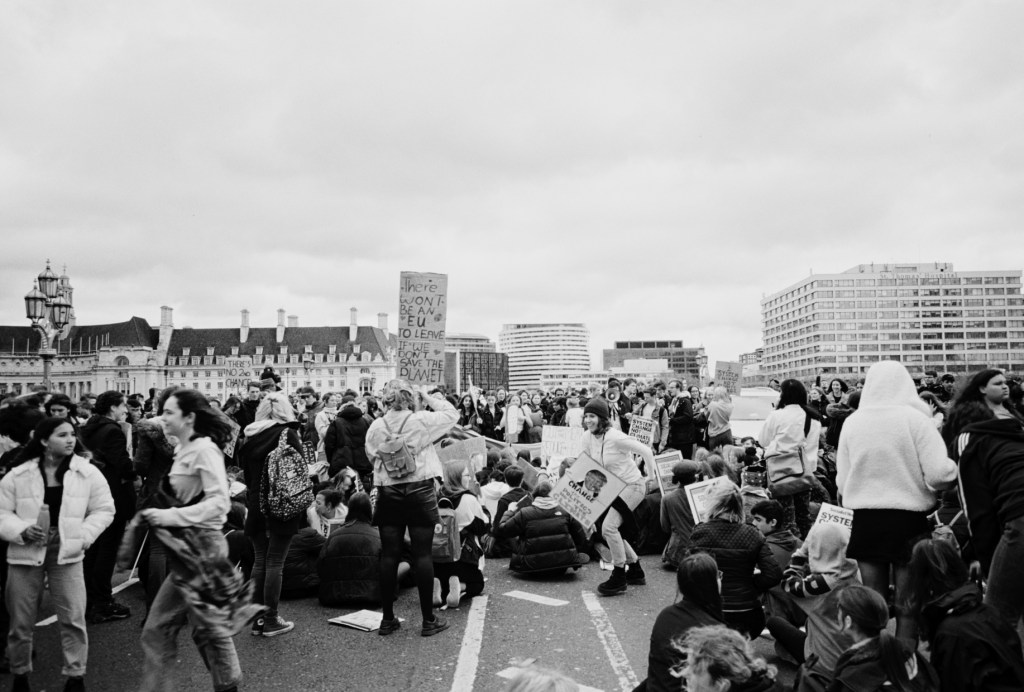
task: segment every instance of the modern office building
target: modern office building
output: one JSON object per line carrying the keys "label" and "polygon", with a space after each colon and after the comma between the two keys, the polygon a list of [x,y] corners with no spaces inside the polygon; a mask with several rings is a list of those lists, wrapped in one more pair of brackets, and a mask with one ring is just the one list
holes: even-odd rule
{"label": "modern office building", "polygon": [[551,324],[504,324],[499,336],[499,350],[508,355],[509,387],[514,389],[540,386],[542,374],[554,372],[564,373],[585,372],[590,371],[589,332],[585,325],[578,323],[555,323]]}
{"label": "modern office building", "polygon": [[664,359],[668,361],[668,368],[674,375],[699,384],[703,367],[705,370],[708,362],[704,347],[684,347],[682,340],[645,340],[643,341],[617,341],[612,349],[603,349],[603,366],[605,370],[621,367],[626,360],[647,359]]}
{"label": "modern office building", "polygon": [[451,349],[445,351],[445,383],[451,393],[467,393],[471,384],[486,392],[508,387],[508,355],[503,353],[476,351],[459,351]]}
{"label": "modern office building", "polygon": [[496,352],[496,346],[494,342],[486,336],[473,334],[464,334],[446,333],[445,342],[445,350],[455,350],[463,353],[474,352]]}
{"label": "modern office building", "polygon": [[1024,361],[1024,298],[1021,294],[1021,270],[1000,270],[956,272],[951,263],[919,263],[911,264],[863,264],[838,274],[814,274],[761,300],[764,348],[763,369],[769,377],[793,377],[809,382],[820,370],[850,377],[862,377],[872,363],[885,359],[902,361],[915,376],[932,369],[941,372],[964,372],[988,366],[1006,369],[1020,369]]}

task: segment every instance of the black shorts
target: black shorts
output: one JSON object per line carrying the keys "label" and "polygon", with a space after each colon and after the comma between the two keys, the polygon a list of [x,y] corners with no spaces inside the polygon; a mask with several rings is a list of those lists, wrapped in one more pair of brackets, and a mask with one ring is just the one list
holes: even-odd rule
{"label": "black shorts", "polygon": [[848,558],[870,562],[904,564],[908,563],[914,544],[923,538],[928,538],[930,534],[930,526],[925,512],[889,509],[855,509],[850,540],[846,554]]}
{"label": "black shorts", "polygon": [[398,527],[419,526],[434,526],[440,521],[434,480],[419,481],[378,487],[375,509],[372,523],[376,526],[394,526]]}

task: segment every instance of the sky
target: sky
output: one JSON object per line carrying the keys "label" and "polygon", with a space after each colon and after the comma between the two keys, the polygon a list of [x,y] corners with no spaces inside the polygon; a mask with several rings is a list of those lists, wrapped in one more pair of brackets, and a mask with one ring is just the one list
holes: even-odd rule
{"label": "sky", "polygon": [[353,306],[366,326],[386,311],[395,330],[400,270],[449,274],[448,332],[484,334],[496,340],[504,322],[583,322],[590,330],[593,368],[615,340],[674,339],[705,347],[712,364],[761,346],[760,299],[808,276],[872,262],[952,262],[957,270],[1024,268],[1024,41],[1024,4],[1012,2],[461,2],[53,2],[34,0],[0,4],[0,324],[26,324],[23,297],[48,258],[71,276],[79,325],[121,321],[137,314],[158,325],[161,305],[173,306],[175,327],[236,327],[242,307],[251,310],[251,326],[274,326],[278,307],[299,317],[300,326],[346,325]]}

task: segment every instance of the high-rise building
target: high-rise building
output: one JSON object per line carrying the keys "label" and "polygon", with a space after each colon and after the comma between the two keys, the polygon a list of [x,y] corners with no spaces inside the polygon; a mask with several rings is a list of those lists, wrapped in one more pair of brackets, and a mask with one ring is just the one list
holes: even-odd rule
{"label": "high-rise building", "polygon": [[847,376],[862,376],[873,363],[884,359],[902,361],[914,375],[927,370],[963,372],[989,366],[1011,370],[1024,364],[1024,298],[1021,294],[1021,270],[1000,270],[956,272],[951,263],[919,263],[911,264],[863,264],[838,274],[814,274],[761,300],[764,352],[763,367],[768,376],[811,380],[821,370]]}
{"label": "high-rise building", "polygon": [[445,349],[445,383],[451,393],[467,393],[471,384],[486,392],[508,387],[508,356],[504,353],[477,351],[461,351]]}
{"label": "high-rise building", "polygon": [[664,359],[668,361],[668,367],[675,375],[696,382],[700,381],[702,367],[707,367],[707,358],[704,347],[684,347],[682,340],[652,340],[650,341],[615,341],[613,349],[603,349],[603,366],[605,370],[622,367],[626,360],[653,360]]}
{"label": "high-rise building", "polygon": [[463,353],[472,352],[496,352],[496,346],[493,341],[484,335],[446,333],[445,342],[445,350],[456,350]]}
{"label": "high-rise building", "polygon": [[552,324],[504,324],[499,337],[499,350],[508,355],[509,388],[539,387],[542,375],[549,372],[586,372],[590,370],[589,344],[589,331],[584,324],[577,323],[556,323]]}

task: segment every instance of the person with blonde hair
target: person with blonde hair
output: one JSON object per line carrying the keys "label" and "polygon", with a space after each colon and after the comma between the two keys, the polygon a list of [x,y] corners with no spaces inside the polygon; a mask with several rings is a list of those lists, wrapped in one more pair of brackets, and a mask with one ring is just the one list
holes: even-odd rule
{"label": "person with blonde hair", "polygon": [[581,688],[575,681],[561,673],[553,670],[531,665],[520,669],[510,681],[505,692],[577,692]]}
{"label": "person with blonde hair", "polygon": [[678,671],[678,676],[684,679],[687,692],[782,692],[783,686],[775,678],[777,670],[762,658],[755,656],[751,642],[738,633],[720,625],[692,628],[679,644],[679,651],[683,654],[685,662]]}
{"label": "person with blonde hair", "polygon": [[733,410],[733,405],[727,389],[723,386],[716,386],[712,391],[712,399],[707,408],[707,420],[708,424],[707,431],[709,449],[714,450],[725,445],[732,445],[734,441],[730,421]]}
{"label": "person with blonde hair", "polygon": [[460,460],[452,460],[443,465],[443,481],[438,502],[448,502],[454,510],[462,548],[460,558],[453,562],[433,562],[434,574],[432,600],[434,606],[445,604],[450,608],[457,608],[463,598],[470,598],[483,592],[484,580],[480,566],[480,558],[484,555],[478,539],[488,531],[487,517],[478,498],[471,489],[475,482],[472,471],[467,462]]}

